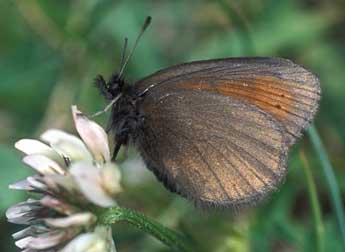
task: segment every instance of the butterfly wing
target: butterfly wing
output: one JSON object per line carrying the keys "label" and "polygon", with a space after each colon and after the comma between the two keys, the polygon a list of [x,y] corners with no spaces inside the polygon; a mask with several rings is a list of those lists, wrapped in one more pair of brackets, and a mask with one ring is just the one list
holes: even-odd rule
{"label": "butterfly wing", "polygon": [[292,145],[301,134],[301,131],[309,125],[317,110],[320,97],[320,86],[317,77],[302,67],[286,59],[272,58],[231,58],[227,59],[200,61],[178,65],[160,71],[140,81],[135,85],[139,93],[148,90],[154,93],[166,92],[170,89],[199,90],[202,92],[212,92],[224,96],[231,96],[255,105],[270,114],[282,124],[285,129],[289,144]]}
{"label": "butterfly wing", "polygon": [[136,143],[147,165],[170,190],[178,193],[203,206],[213,205],[227,207],[236,207],[255,202],[274,189],[284,176],[286,169],[287,150],[314,115],[319,97],[319,86],[316,78],[306,70],[286,60],[265,58],[250,59],[230,59],[195,62],[168,68],[138,82],[135,87],[138,93],[145,93],[141,106],[145,118],[142,130],[136,139]]}
{"label": "butterfly wing", "polygon": [[230,207],[251,203],[263,197],[279,183],[286,171],[287,140],[284,135],[284,130],[275,119],[255,106],[231,97],[225,97],[210,93],[201,94],[197,91],[177,91],[172,92],[156,101],[152,100],[145,102],[144,108],[151,112],[145,119],[143,131],[137,143],[144,158],[156,175],[169,189],[182,195],[201,205],[214,205]]}

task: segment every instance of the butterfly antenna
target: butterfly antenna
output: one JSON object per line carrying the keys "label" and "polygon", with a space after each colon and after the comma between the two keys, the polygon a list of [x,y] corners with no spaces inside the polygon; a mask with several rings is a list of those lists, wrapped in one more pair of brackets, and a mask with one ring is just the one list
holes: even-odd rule
{"label": "butterfly antenna", "polygon": [[131,58],[139,42],[141,37],[149,25],[150,25],[151,21],[151,17],[149,15],[145,20],[145,21],[139,34],[137,38],[133,47],[122,65],[122,66],[118,75],[118,79],[120,79],[127,64]]}
{"label": "butterfly antenna", "polygon": [[122,52],[121,62],[120,64],[120,68],[121,70],[125,61],[126,52],[128,44],[128,39],[127,36],[124,40],[124,46]]}

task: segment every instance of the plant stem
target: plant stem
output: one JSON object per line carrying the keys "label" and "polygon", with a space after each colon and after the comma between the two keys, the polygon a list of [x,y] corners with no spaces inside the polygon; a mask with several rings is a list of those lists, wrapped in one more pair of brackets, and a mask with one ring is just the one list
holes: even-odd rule
{"label": "plant stem", "polygon": [[158,222],[149,218],[138,212],[128,209],[119,207],[115,207],[107,210],[101,214],[99,218],[101,223],[106,225],[110,225],[120,221],[125,221],[139,229],[153,236],[171,248],[177,251],[186,252],[192,251],[191,247],[187,244],[186,240],[183,236],[176,232],[172,230],[165,227]]}
{"label": "plant stem", "polygon": [[[189,210],[191,206],[190,205],[185,203],[185,201],[181,197],[175,196],[175,197],[171,202],[167,208],[165,208],[163,212],[158,216],[155,219],[165,226],[171,228],[175,227],[183,215]],[[152,241],[147,236],[141,240],[139,244],[139,247],[145,248],[145,251],[156,251],[161,250],[163,245],[162,244],[152,243]],[[196,250],[196,246],[198,245],[193,243],[194,247],[193,245],[194,250]]]}
{"label": "plant stem", "polygon": [[307,159],[305,154],[303,150],[301,150],[300,153],[300,158],[303,164],[302,167],[304,168],[304,172],[307,180],[308,191],[311,203],[314,222],[315,229],[316,251],[321,252],[325,251],[324,250],[324,241],[323,237],[324,233],[324,228],[322,220],[321,210],[319,201],[317,196],[317,192],[314,178],[312,173]]}
{"label": "plant stem", "polygon": [[314,125],[309,128],[308,133],[310,138],[314,149],[317,154],[320,161],[321,165],[324,175],[329,187],[331,196],[331,201],[335,211],[340,231],[341,238],[343,242],[344,250],[345,248],[345,220],[344,209],[341,201],[341,197],[339,187],[331,164],[319,135]]}

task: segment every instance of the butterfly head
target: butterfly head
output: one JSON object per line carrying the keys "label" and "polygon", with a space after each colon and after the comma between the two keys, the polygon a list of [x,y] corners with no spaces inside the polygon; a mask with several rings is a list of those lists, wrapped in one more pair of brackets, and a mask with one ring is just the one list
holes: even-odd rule
{"label": "butterfly head", "polygon": [[108,100],[112,100],[116,97],[122,93],[125,86],[125,82],[123,78],[118,74],[112,74],[108,81],[106,81],[102,75],[98,75],[95,80],[96,87],[100,90],[101,95],[105,97]]}
{"label": "butterfly head", "polygon": [[108,100],[113,100],[124,92],[129,86],[125,84],[125,80],[124,82],[123,75],[124,71],[136,48],[139,42],[141,37],[149,25],[151,21],[151,17],[149,15],[145,20],[145,21],[139,34],[135,42],[133,47],[126,57],[126,52],[128,41],[127,37],[125,39],[124,48],[123,48],[121,64],[120,65],[120,69],[117,73],[113,74],[107,82],[105,80],[101,75],[97,76],[96,81],[96,85],[99,90],[104,97]]}
{"label": "butterfly head", "polygon": [[107,82],[102,75],[98,75],[95,80],[96,87],[100,90],[101,95],[105,97],[105,99],[109,101],[108,105],[102,110],[92,115],[92,117],[100,115],[111,109],[111,114],[107,130],[114,133],[116,145],[113,151],[113,160],[115,159],[121,145],[127,145],[130,139],[133,138],[141,127],[144,117],[139,108],[139,103],[137,102],[139,97],[134,91],[133,87],[125,82],[123,78],[124,71],[136,48],[142,35],[151,22],[151,17],[147,17],[139,34],[132,48],[128,54],[126,52],[128,41],[126,37],[122,54],[122,57],[119,71],[112,75]]}
{"label": "butterfly head", "polygon": [[125,84],[124,78],[120,76],[118,75],[120,74],[113,74],[110,78],[108,82],[109,92],[115,97],[121,92]]}

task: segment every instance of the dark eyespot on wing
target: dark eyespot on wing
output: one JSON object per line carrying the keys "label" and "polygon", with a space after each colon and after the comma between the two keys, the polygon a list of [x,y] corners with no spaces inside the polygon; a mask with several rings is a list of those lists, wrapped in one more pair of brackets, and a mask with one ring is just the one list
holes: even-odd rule
{"label": "dark eyespot on wing", "polygon": [[204,206],[212,205],[233,208],[254,203],[263,198],[279,184],[286,171],[287,139],[284,134],[284,129],[276,119],[256,106],[241,100],[227,96],[222,96],[216,93],[206,92],[201,93],[194,90],[177,90],[156,96],[145,97],[142,107],[145,114],[145,121],[143,131],[137,141],[139,149],[149,166],[168,188],[192,200],[197,204]]}

